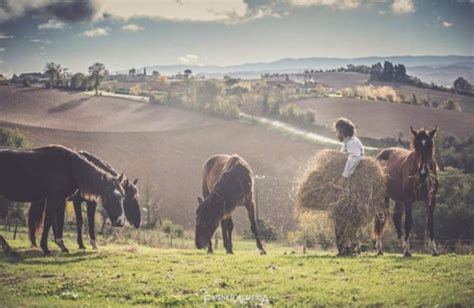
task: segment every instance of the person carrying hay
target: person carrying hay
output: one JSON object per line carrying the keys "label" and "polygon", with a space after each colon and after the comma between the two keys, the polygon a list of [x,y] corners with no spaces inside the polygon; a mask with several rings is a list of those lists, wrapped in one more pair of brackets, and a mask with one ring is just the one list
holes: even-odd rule
{"label": "person carrying hay", "polygon": [[336,132],[336,136],[343,144],[340,151],[348,154],[347,161],[345,165],[344,170],[340,177],[336,181],[334,184],[337,188],[343,189],[347,184],[347,180],[352,176],[360,162],[365,154],[364,147],[360,140],[355,136],[355,125],[348,119],[340,117],[334,124],[334,127]]}

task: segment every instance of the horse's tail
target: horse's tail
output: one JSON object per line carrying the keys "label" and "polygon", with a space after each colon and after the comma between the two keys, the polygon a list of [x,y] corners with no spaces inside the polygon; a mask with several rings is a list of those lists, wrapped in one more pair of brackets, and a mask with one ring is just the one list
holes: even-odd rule
{"label": "horse's tail", "polygon": [[46,201],[44,198],[43,200],[31,202],[28,215],[28,228],[30,240],[34,246],[35,243],[35,239],[37,233],[38,234],[44,218],[44,214],[46,205]]}
{"label": "horse's tail", "polygon": [[392,149],[388,148],[390,149],[386,149],[382,150],[378,155],[377,153],[376,160],[381,161],[385,161],[389,160],[390,156],[392,153]]}
{"label": "horse's tail", "polygon": [[384,206],[384,210],[378,213],[375,217],[374,224],[371,235],[371,240],[375,240],[383,235],[384,231],[388,221],[389,213],[389,197],[385,195]]}

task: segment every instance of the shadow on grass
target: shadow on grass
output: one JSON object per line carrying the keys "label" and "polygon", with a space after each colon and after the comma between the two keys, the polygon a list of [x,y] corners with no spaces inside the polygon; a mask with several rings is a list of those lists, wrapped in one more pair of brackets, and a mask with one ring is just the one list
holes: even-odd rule
{"label": "shadow on grass", "polygon": [[79,251],[72,253],[64,253],[60,252],[52,251],[50,256],[44,256],[41,250],[29,249],[24,250],[16,251],[14,255],[4,255],[0,256],[0,262],[3,262],[11,264],[27,264],[36,265],[59,264],[65,264],[76,263],[88,260],[98,260],[102,259],[107,258],[107,254],[98,254],[97,252],[89,251]]}

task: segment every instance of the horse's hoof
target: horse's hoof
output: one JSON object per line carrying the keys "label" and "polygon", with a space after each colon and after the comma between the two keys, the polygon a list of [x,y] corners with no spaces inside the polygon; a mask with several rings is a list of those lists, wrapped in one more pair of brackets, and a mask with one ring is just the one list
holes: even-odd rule
{"label": "horse's hoof", "polygon": [[383,256],[383,251],[378,251],[376,255],[379,256]]}
{"label": "horse's hoof", "polygon": [[51,256],[51,251],[47,250],[43,250],[43,255],[46,256]]}
{"label": "horse's hoof", "polygon": [[438,251],[434,251],[433,253],[432,251],[432,256],[435,257],[439,256],[440,255]]}
{"label": "horse's hoof", "polygon": [[225,253],[229,254],[233,254],[233,251],[228,251]]}
{"label": "horse's hoof", "polygon": [[62,250],[61,248],[62,253],[69,254],[69,250],[67,248],[63,248]]}
{"label": "horse's hoof", "polygon": [[213,254],[213,251],[207,251],[207,254]]}
{"label": "horse's hoof", "polygon": [[86,250],[86,247],[84,246],[79,246],[79,250]]}
{"label": "horse's hoof", "polygon": [[261,255],[266,255],[267,254],[265,250],[263,249],[261,249],[260,252]]}
{"label": "horse's hoof", "polygon": [[409,251],[405,251],[403,255],[403,257],[411,257],[412,255]]}

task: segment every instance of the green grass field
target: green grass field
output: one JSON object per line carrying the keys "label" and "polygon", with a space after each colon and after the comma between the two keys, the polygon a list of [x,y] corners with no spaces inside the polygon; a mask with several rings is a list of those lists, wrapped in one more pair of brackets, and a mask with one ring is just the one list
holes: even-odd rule
{"label": "green grass field", "polygon": [[194,249],[159,249],[133,245],[112,245],[100,246],[99,251],[78,252],[75,244],[69,239],[66,244],[73,250],[70,254],[60,254],[55,247],[52,257],[43,257],[39,249],[30,249],[24,235],[23,239],[9,242],[20,254],[20,260],[0,255],[0,307],[33,305],[38,306],[118,306],[143,304],[148,305],[202,305],[271,304],[278,306],[297,304],[309,304],[317,306],[349,305],[394,306],[474,305],[474,256],[445,255],[434,258],[428,255],[415,254],[413,258],[405,259],[399,255],[389,254],[379,258],[369,254],[354,258],[339,258],[330,253],[310,251],[306,256],[288,247],[267,244],[268,255],[260,256],[256,250],[253,242],[239,241],[234,243],[235,255],[225,255],[221,247],[213,256]]}

